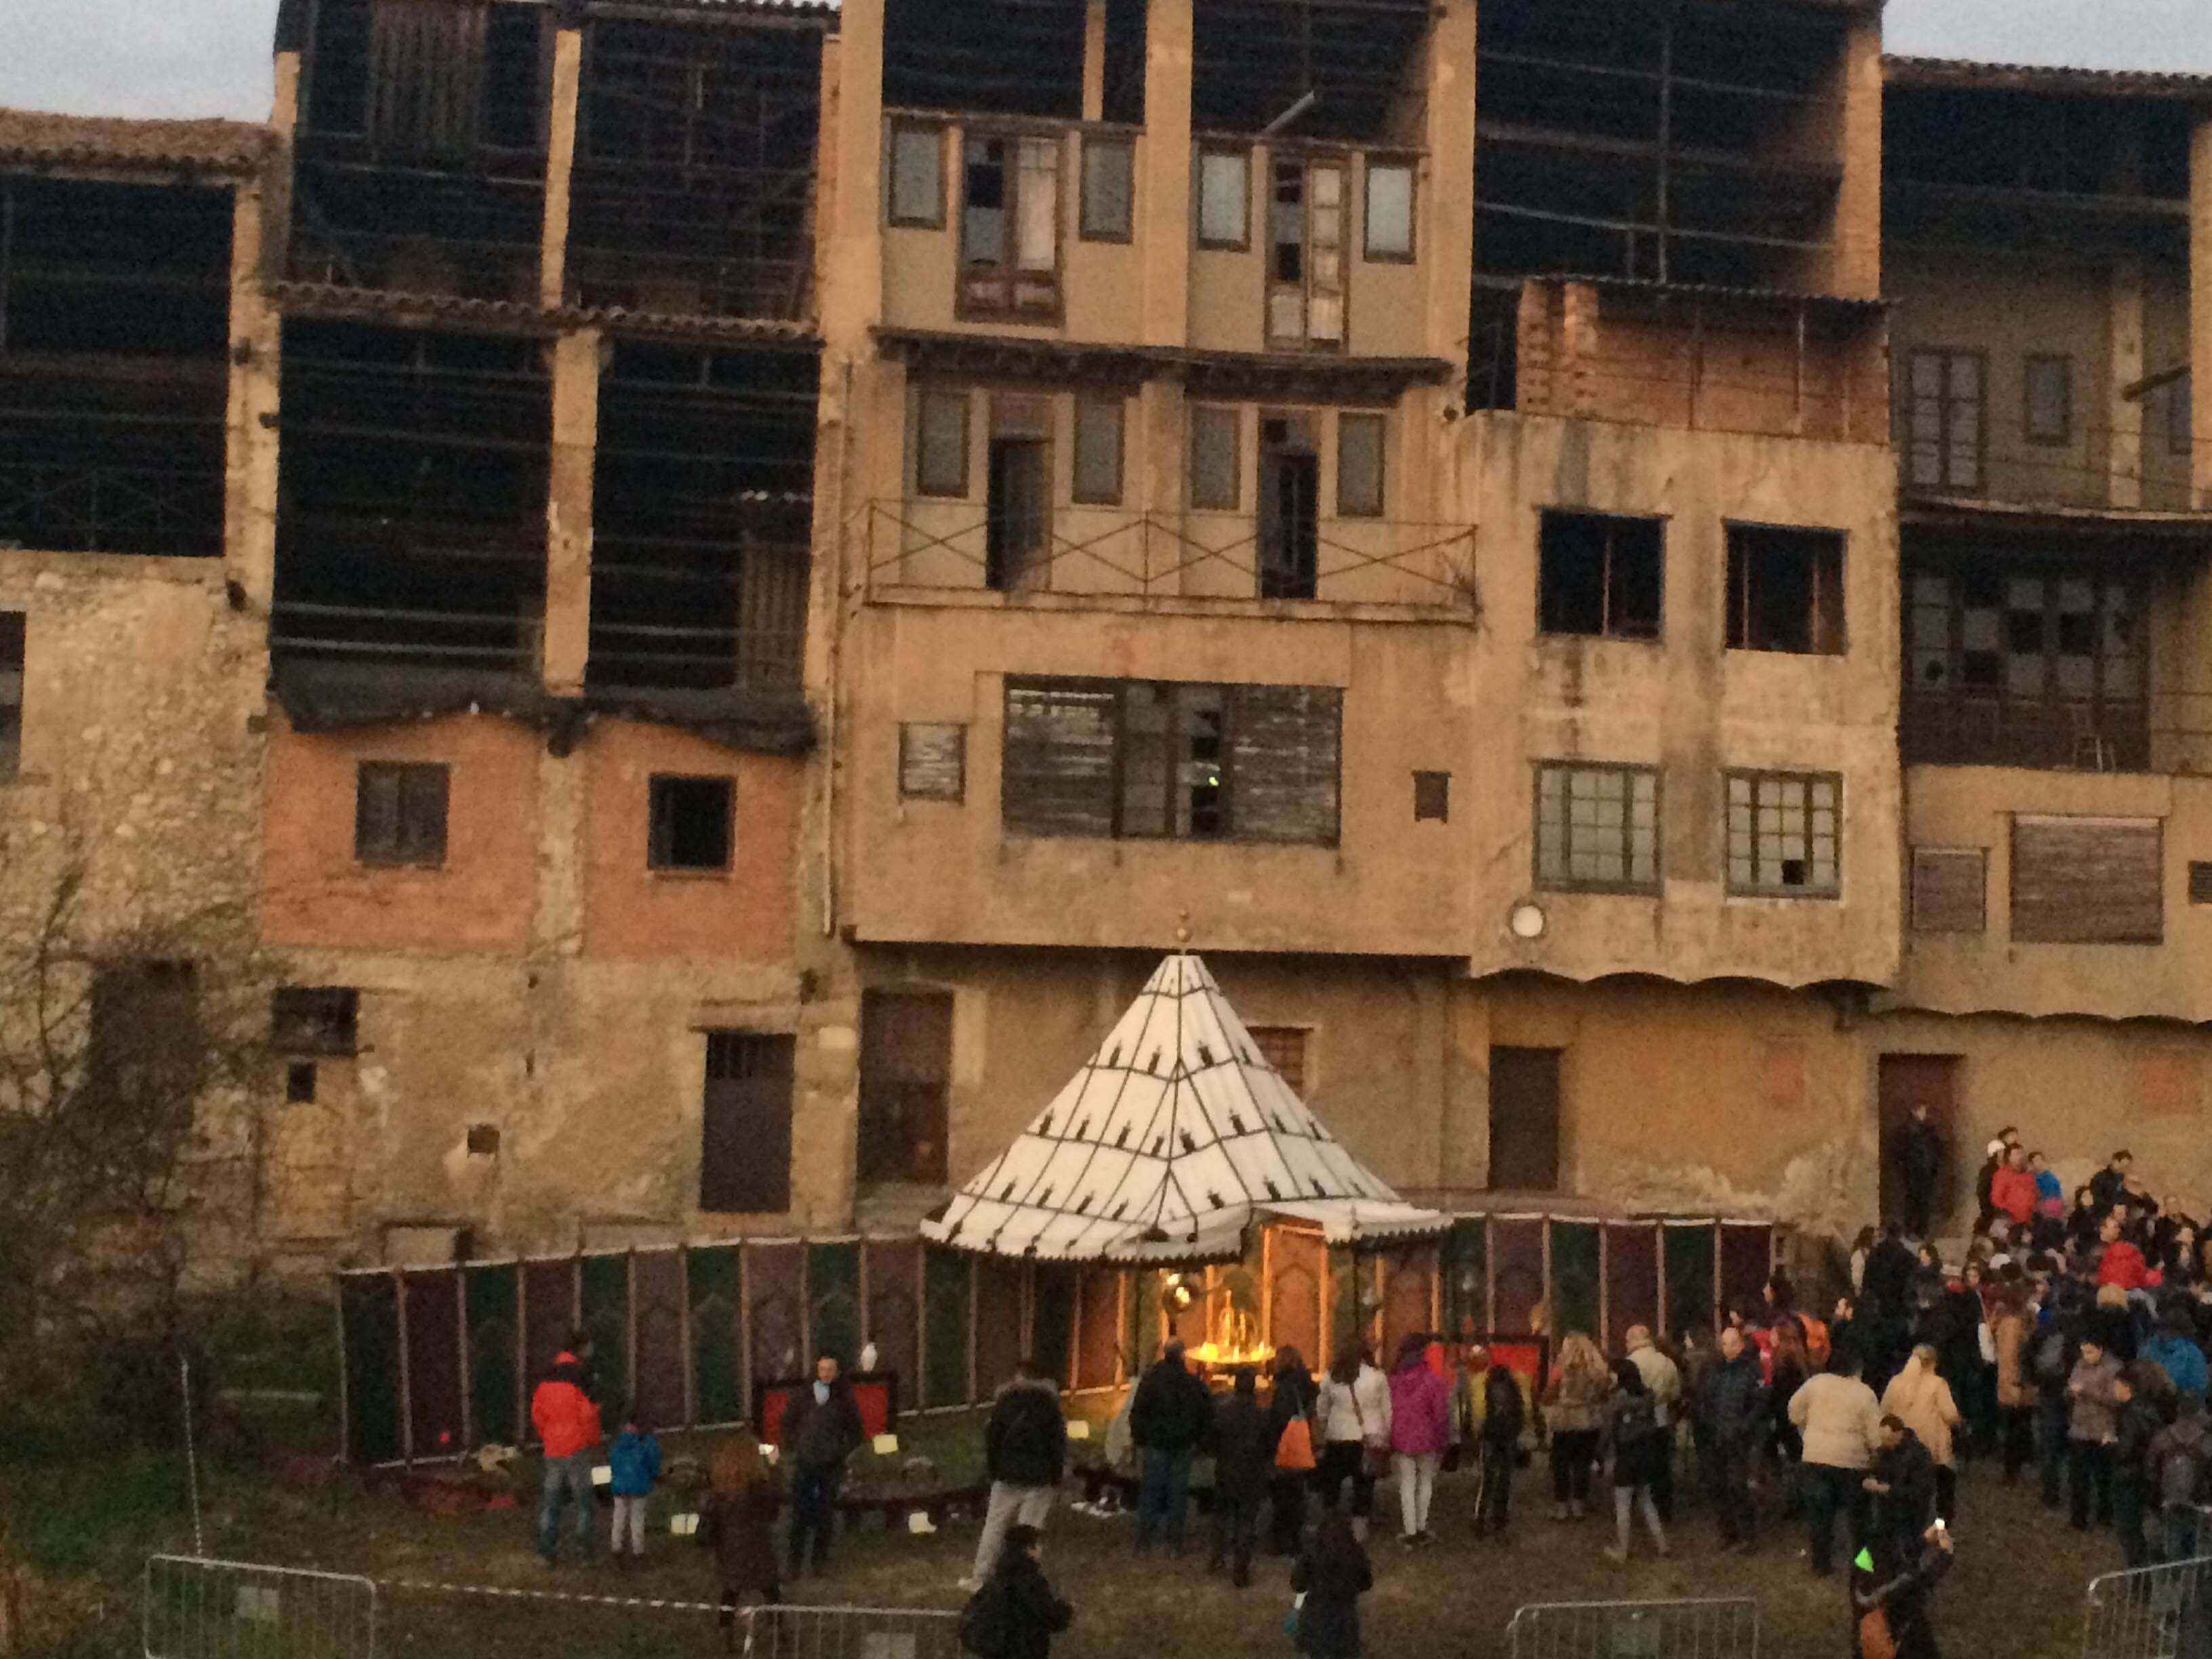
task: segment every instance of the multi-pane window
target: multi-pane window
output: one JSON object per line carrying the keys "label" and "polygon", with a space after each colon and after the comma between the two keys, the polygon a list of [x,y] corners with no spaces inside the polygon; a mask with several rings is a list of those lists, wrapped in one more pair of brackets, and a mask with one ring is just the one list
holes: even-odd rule
{"label": "multi-pane window", "polygon": [[1648,768],[1560,763],[1540,764],[1536,773],[1536,881],[1540,887],[1655,892],[1659,884],[1657,771]]}
{"label": "multi-pane window", "polygon": [[1382,415],[1344,413],[1338,416],[1337,510],[1340,516],[1380,516],[1384,509],[1384,450],[1386,419]]}
{"label": "multi-pane window", "polygon": [[1250,168],[1249,154],[1242,149],[1206,149],[1200,152],[1199,165],[1198,240],[1200,247],[1240,251],[1249,245],[1249,214],[1247,197]]}
{"label": "multi-pane window", "polygon": [[2023,366],[2023,416],[2025,438],[2032,444],[2057,446],[2066,444],[2071,438],[2071,359],[2066,356],[2035,354],[2026,356]]}
{"label": "multi-pane window", "polygon": [[1662,611],[1664,522],[1658,519],[1552,509],[1541,515],[1539,544],[1540,629],[1546,634],[1590,635],[1650,641],[1660,638]]}
{"label": "multi-pane window", "polygon": [[1189,505],[1195,508],[1235,510],[1241,501],[1241,476],[1239,448],[1240,410],[1231,406],[1192,405],[1189,409]]}
{"label": "multi-pane window", "polygon": [[1345,164],[1340,161],[1279,161],[1272,165],[1268,216],[1265,334],[1270,345],[1340,348],[1345,337]]}
{"label": "multi-pane window", "polygon": [[1833,896],[1839,891],[1840,779],[1832,775],[1732,772],[1726,775],[1727,830],[1727,887],[1732,893],[1789,896]]}
{"label": "multi-pane window", "polygon": [[1978,563],[1957,569],[1919,568],[1909,574],[1904,723],[1907,760],[2112,769],[2140,766],[2147,757],[2146,651],[2142,593],[2126,577],[2085,568]]}
{"label": "multi-pane window", "polygon": [[1060,308],[1060,141],[1052,137],[971,134],[963,140],[958,307],[963,313],[1056,315]]}
{"label": "multi-pane window", "polygon": [[917,394],[916,489],[923,495],[963,496],[968,493],[968,439],[970,399],[966,391],[926,388]]}
{"label": "multi-pane window", "polygon": [[1911,353],[1908,367],[1908,481],[1914,488],[1978,492],[1984,486],[1984,458],[1985,448],[1986,366],[1983,355],[1974,351],[1922,350]]}
{"label": "multi-pane window", "polygon": [[23,685],[26,660],[26,615],[21,611],[0,611],[0,780],[15,775],[20,766]]}
{"label": "multi-pane window", "polygon": [[444,764],[366,762],[357,766],[355,857],[363,863],[439,865],[446,854],[449,772]]}
{"label": "multi-pane window", "polygon": [[1119,505],[1123,495],[1123,443],[1126,400],[1117,397],[1079,397],[1075,402],[1073,500],[1080,504]]}
{"label": "multi-pane window", "polygon": [[893,225],[935,228],[944,226],[943,131],[936,126],[901,121],[892,125],[890,149],[889,219]]}
{"label": "multi-pane window", "polygon": [[1727,647],[1735,649],[1820,654],[1840,653],[1844,648],[1843,574],[1844,538],[1841,532],[1733,524],[1727,528]]}
{"label": "multi-pane window", "polygon": [[1127,241],[1132,236],[1133,189],[1133,145],[1127,137],[1091,134],[1084,137],[1081,145],[1080,235],[1085,240]]}
{"label": "multi-pane window", "polygon": [[1335,688],[1086,680],[1009,680],[1006,686],[1001,797],[1004,825],[1017,834],[1272,842],[1334,845],[1338,835],[1340,694]]}
{"label": "multi-pane window", "polygon": [[1414,253],[1414,168],[1409,161],[1370,160],[1365,173],[1364,243],[1365,258],[1373,261],[1411,261]]}

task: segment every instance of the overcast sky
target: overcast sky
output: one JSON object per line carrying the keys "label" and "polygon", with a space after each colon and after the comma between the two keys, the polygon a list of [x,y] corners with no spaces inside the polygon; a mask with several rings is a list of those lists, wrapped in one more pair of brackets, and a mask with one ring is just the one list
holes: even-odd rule
{"label": "overcast sky", "polygon": [[[269,103],[269,41],[276,0],[0,0],[0,106],[112,114],[264,116]],[[1893,52],[2007,61],[2212,73],[2212,0],[1890,0],[1886,29]]]}

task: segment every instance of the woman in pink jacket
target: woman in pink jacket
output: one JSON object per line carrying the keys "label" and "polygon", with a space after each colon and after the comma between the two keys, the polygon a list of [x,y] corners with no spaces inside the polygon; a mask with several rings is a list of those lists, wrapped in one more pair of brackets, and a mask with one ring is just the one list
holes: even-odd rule
{"label": "woman in pink jacket", "polygon": [[1432,1542],[1428,1520],[1435,1480],[1449,1437],[1448,1395],[1443,1381],[1426,1362],[1427,1337],[1412,1333],[1402,1340],[1389,1380],[1391,1394],[1391,1444],[1400,1491],[1402,1529],[1401,1541],[1406,1547]]}

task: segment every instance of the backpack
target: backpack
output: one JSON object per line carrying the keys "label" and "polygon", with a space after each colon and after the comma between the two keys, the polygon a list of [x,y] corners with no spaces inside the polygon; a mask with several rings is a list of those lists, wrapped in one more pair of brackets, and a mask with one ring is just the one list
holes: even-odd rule
{"label": "backpack", "polygon": [[2066,1337],[2063,1330],[2055,1326],[2039,1339],[2035,1351],[2034,1371],[2039,1382],[2058,1383],[2065,1381],[2070,1372],[2066,1362]]}
{"label": "backpack", "polygon": [[1009,1638],[1006,1613],[1006,1585],[995,1573],[971,1595],[959,1613],[956,1633],[961,1650],[981,1659],[997,1659],[1006,1652]]}
{"label": "backpack", "polygon": [[2205,1450],[2203,1440],[2185,1441],[2177,1437],[2169,1439],[2157,1467],[2161,1502],[2167,1505],[2193,1505],[2204,1473]]}
{"label": "backpack", "polygon": [[1647,1394],[1623,1395],[1616,1407],[1613,1425],[1616,1444],[1625,1446],[1658,1432],[1656,1407]]}

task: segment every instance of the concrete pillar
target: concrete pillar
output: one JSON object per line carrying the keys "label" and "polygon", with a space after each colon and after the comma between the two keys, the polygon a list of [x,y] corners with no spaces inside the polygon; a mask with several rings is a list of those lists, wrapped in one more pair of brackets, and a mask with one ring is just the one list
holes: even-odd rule
{"label": "concrete pillar", "polygon": [[602,337],[598,330],[582,330],[561,336],[552,347],[553,418],[549,485],[542,674],[544,689],[556,695],[575,696],[582,690],[589,642],[592,489]]}
{"label": "concrete pillar", "polygon": [[2191,155],[2191,377],[2192,449],[2191,477],[2193,503],[2199,510],[2212,510],[2212,116],[2200,120],[2193,130]]}
{"label": "concrete pillar", "polygon": [[577,124],[581,53],[581,31],[566,27],[556,29],[550,98],[544,218],[541,229],[540,304],[550,307],[561,306],[565,296],[566,255],[570,216],[570,191]]}
{"label": "concrete pillar", "polygon": [[1086,0],[1082,70],[1081,112],[1085,121],[1103,120],[1107,26],[1107,0]]}
{"label": "concrete pillar", "polygon": [[1591,283],[1569,281],[1563,285],[1562,312],[1556,350],[1554,400],[1564,406],[1560,411],[1574,418],[1588,418],[1595,415],[1594,374],[1598,347],[1598,292]]}
{"label": "concrete pillar", "polygon": [[271,165],[237,185],[234,200],[228,313],[230,351],[226,404],[224,534],[226,574],[243,591],[251,611],[265,616],[273,598],[276,503],[278,373],[282,321],[264,297],[267,192],[279,169]]}
{"label": "concrete pillar", "polygon": [[1848,38],[1839,84],[1842,100],[1840,157],[1843,171],[1836,200],[1832,275],[1828,291],[1849,298],[1875,298],[1881,295],[1881,231],[1882,66],[1879,22],[1853,27]]}
{"label": "concrete pillar", "polygon": [[2143,265],[2138,258],[2116,260],[2109,273],[2109,377],[2106,417],[2110,433],[2107,459],[2108,505],[2130,509],[2142,505],[2142,441],[2146,402],[2142,394],[2128,395],[2128,392],[2145,374],[2146,306]]}
{"label": "concrete pillar", "polygon": [[1139,187],[1137,244],[1144,252],[1139,338],[1145,345],[1176,347],[1187,343],[1189,297],[1193,159],[1192,129],[1193,0],[1150,0],[1147,15],[1145,131],[1139,148],[1142,179]]}
{"label": "concrete pillar", "polygon": [[1418,204],[1420,258],[1426,304],[1425,351],[1455,363],[1455,383],[1463,380],[1466,369],[1474,258],[1473,180],[1475,161],[1475,90],[1476,16],[1474,0],[1445,0],[1433,10],[1427,49],[1424,145],[1426,153],[1421,202]]}
{"label": "concrete pillar", "polygon": [[825,106],[823,132],[825,148],[835,139],[835,157],[824,157],[836,181],[826,233],[817,237],[817,267],[822,331],[830,356],[864,353],[870,349],[868,331],[882,315],[883,0],[848,0],[841,12],[836,46],[835,128]]}
{"label": "concrete pillar", "polygon": [[1144,566],[1148,590],[1159,584],[1158,592],[1179,592],[1180,580],[1169,575],[1185,562],[1179,534],[1184,507],[1185,388],[1179,381],[1154,377],[1141,383],[1135,403],[1132,475],[1136,483],[1129,501],[1147,514]]}

